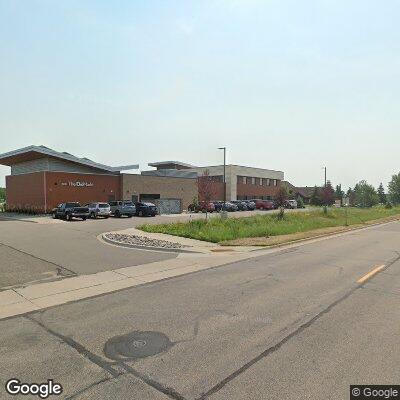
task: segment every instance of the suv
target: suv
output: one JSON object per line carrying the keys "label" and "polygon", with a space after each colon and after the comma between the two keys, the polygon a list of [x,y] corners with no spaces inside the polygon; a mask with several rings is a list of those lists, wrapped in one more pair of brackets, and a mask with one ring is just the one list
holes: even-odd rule
{"label": "suv", "polygon": [[285,202],[285,207],[291,209],[296,209],[298,204],[296,200],[287,200],[286,204]]}
{"label": "suv", "polygon": [[147,202],[137,202],[136,205],[136,215],[141,217],[142,216],[153,216],[153,217],[157,215],[157,208],[155,204]]}
{"label": "suv", "polygon": [[110,204],[110,215],[112,215],[118,218],[124,215],[125,215],[130,218],[136,213],[136,208],[134,204],[130,201],[126,200],[127,201],[112,201],[108,204]]}
{"label": "suv", "polygon": [[85,221],[89,216],[89,211],[88,207],[83,207],[77,202],[69,202],[65,203],[60,203],[57,207],[53,209],[52,214],[53,214],[53,218],[58,219],[64,219],[70,221],[74,218],[79,218]]}
{"label": "suv", "polygon": [[90,217],[95,219],[99,216],[106,218],[110,216],[111,211],[110,206],[108,203],[90,203],[85,206],[89,208],[89,213]]}

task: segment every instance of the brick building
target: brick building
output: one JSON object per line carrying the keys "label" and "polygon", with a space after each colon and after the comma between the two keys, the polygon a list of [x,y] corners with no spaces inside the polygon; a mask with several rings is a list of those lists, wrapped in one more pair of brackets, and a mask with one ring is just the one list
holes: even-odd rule
{"label": "brick building", "polygon": [[12,210],[33,210],[43,212],[49,212],[60,203],[77,201],[83,204],[96,201],[107,202],[114,200],[150,201],[155,202],[163,213],[184,211],[194,199],[199,197],[199,188],[198,181],[207,169],[211,182],[211,200],[220,200],[224,199],[224,190],[226,186],[226,200],[259,198],[270,199],[274,197],[284,177],[283,172],[257,168],[233,165],[226,165],[226,185],[223,181],[223,166],[199,167],[176,161],[168,161],[148,164],[155,169],[135,174],[122,172],[127,170],[138,169],[138,165],[132,165],[113,167],[95,162],[87,158],[81,158],[65,152],[59,152],[43,146],[30,146],[0,155],[0,164],[11,166],[11,174],[6,177],[6,197],[7,207]]}

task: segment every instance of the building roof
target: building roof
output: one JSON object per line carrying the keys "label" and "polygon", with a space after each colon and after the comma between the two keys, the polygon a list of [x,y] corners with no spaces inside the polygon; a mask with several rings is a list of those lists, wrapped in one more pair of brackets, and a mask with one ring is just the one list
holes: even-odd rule
{"label": "building roof", "polygon": [[186,163],[185,163],[178,161],[158,161],[160,162],[156,162],[148,163],[148,166],[161,168],[159,167],[165,166],[176,165],[185,168],[193,168],[196,166]]}
{"label": "building roof", "polygon": [[139,169],[139,164],[113,167],[95,162],[85,157],[81,158],[66,152],[59,152],[42,145],[40,146],[31,145],[31,146],[0,154],[0,164],[10,166],[23,162],[38,159],[45,157],[51,157],[98,169],[109,172],[117,173],[124,170]]}
{"label": "building roof", "polygon": [[310,192],[304,189],[308,187],[297,187],[287,181],[282,181],[282,182],[287,188],[288,189],[293,191],[297,194],[305,198],[307,198],[311,197],[311,193],[308,193]]}

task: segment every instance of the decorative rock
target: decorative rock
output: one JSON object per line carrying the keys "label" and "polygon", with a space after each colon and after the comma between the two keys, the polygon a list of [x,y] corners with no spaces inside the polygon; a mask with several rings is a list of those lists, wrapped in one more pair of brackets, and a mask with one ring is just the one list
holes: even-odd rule
{"label": "decorative rock", "polygon": [[109,240],[123,244],[127,244],[146,247],[153,247],[162,248],[177,249],[181,248],[188,247],[179,243],[171,242],[163,240],[155,239],[143,236],[123,234],[112,233],[108,233],[104,235]]}

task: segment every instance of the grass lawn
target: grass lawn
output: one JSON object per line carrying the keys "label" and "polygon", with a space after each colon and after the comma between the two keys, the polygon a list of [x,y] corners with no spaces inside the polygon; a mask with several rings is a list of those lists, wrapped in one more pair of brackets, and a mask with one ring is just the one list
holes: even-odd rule
{"label": "grass lawn", "polygon": [[[155,225],[147,224],[137,227],[145,232],[157,232],[217,243],[244,238],[267,237],[292,234],[311,231],[324,228],[337,227],[341,227],[346,225],[346,213],[345,209],[329,209],[327,216],[322,210],[318,210],[294,213],[285,213],[284,220],[279,220],[276,214],[257,215],[250,217],[221,219],[221,218],[200,219],[187,222],[172,223]],[[351,208],[348,209],[348,225],[361,225],[368,222],[398,215],[400,216],[400,207],[396,207],[389,209],[382,207],[374,207],[369,209]]]}

